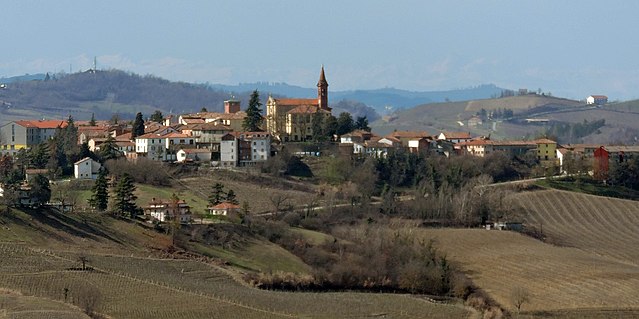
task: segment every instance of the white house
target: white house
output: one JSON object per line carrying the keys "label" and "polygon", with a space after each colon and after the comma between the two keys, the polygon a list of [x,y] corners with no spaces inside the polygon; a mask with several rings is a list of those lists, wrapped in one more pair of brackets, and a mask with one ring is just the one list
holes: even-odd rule
{"label": "white house", "polygon": [[586,104],[591,105],[595,104],[596,105],[603,105],[607,103],[608,101],[608,97],[604,95],[590,95],[592,96],[588,96],[586,100]]}
{"label": "white house", "polygon": [[211,214],[214,215],[228,216],[233,214],[239,212],[239,211],[241,207],[238,205],[227,202],[223,202],[214,206],[209,206],[208,209]]}
{"label": "white house", "polygon": [[77,179],[96,179],[98,174],[101,167],[100,163],[94,160],[89,157],[86,157],[74,163],[74,177]]}
{"label": "white house", "polygon": [[163,200],[152,198],[152,202],[149,202],[148,206],[144,208],[145,215],[152,217],[152,218],[161,222],[164,222],[172,220],[177,217],[180,221],[180,223],[187,223],[191,221],[191,214],[189,205],[183,200],[180,200],[175,203],[168,200]]}

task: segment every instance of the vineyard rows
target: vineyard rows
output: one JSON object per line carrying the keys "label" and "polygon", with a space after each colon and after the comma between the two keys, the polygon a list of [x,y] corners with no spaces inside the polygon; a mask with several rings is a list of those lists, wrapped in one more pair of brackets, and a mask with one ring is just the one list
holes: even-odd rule
{"label": "vineyard rows", "polygon": [[[71,271],[65,269],[78,266],[77,255],[69,252],[41,251],[5,244],[0,246],[0,255],[10,251],[13,258],[2,260],[0,267],[0,286],[16,290],[26,295],[40,296],[62,301],[64,288],[70,288],[69,298],[73,298],[74,287],[88,285],[99,290],[103,298],[102,312],[116,318],[276,318],[307,317],[314,318],[363,317],[377,315],[385,315],[395,318],[413,318],[419,316],[434,318],[464,317],[469,313],[464,308],[447,305],[437,305],[406,295],[349,293],[303,293],[264,291],[248,287],[235,281],[220,268],[195,261],[145,258],[126,256],[89,255],[90,265],[95,271]],[[27,271],[21,271],[19,267],[21,255],[32,260],[35,266]]]}

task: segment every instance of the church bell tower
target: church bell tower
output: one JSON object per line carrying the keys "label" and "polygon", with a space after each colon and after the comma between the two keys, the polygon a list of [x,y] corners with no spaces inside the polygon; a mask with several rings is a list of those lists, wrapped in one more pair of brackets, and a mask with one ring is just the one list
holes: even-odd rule
{"label": "church bell tower", "polygon": [[318,89],[318,102],[320,109],[329,110],[331,109],[328,106],[328,84],[326,80],[323,66],[322,64],[319,80],[317,85]]}

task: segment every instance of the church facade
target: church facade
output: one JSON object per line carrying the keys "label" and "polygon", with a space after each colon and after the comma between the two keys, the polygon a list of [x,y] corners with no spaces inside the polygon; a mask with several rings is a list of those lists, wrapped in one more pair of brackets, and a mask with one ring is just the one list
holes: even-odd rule
{"label": "church facade", "polygon": [[273,138],[282,142],[297,142],[310,140],[314,134],[312,124],[314,118],[319,116],[323,117],[327,117],[331,116],[331,109],[328,105],[328,87],[323,66],[322,66],[319,79],[317,86],[318,90],[316,99],[299,98],[285,98],[277,99],[269,96],[266,106],[266,121],[267,129]]}

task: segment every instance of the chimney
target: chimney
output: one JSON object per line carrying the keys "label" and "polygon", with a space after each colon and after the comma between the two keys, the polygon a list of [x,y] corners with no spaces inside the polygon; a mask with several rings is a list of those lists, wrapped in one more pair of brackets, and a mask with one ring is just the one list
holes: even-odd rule
{"label": "chimney", "polygon": [[238,100],[230,99],[232,100],[228,100],[224,101],[224,111],[226,114],[235,113],[236,113],[240,111],[240,101]]}

